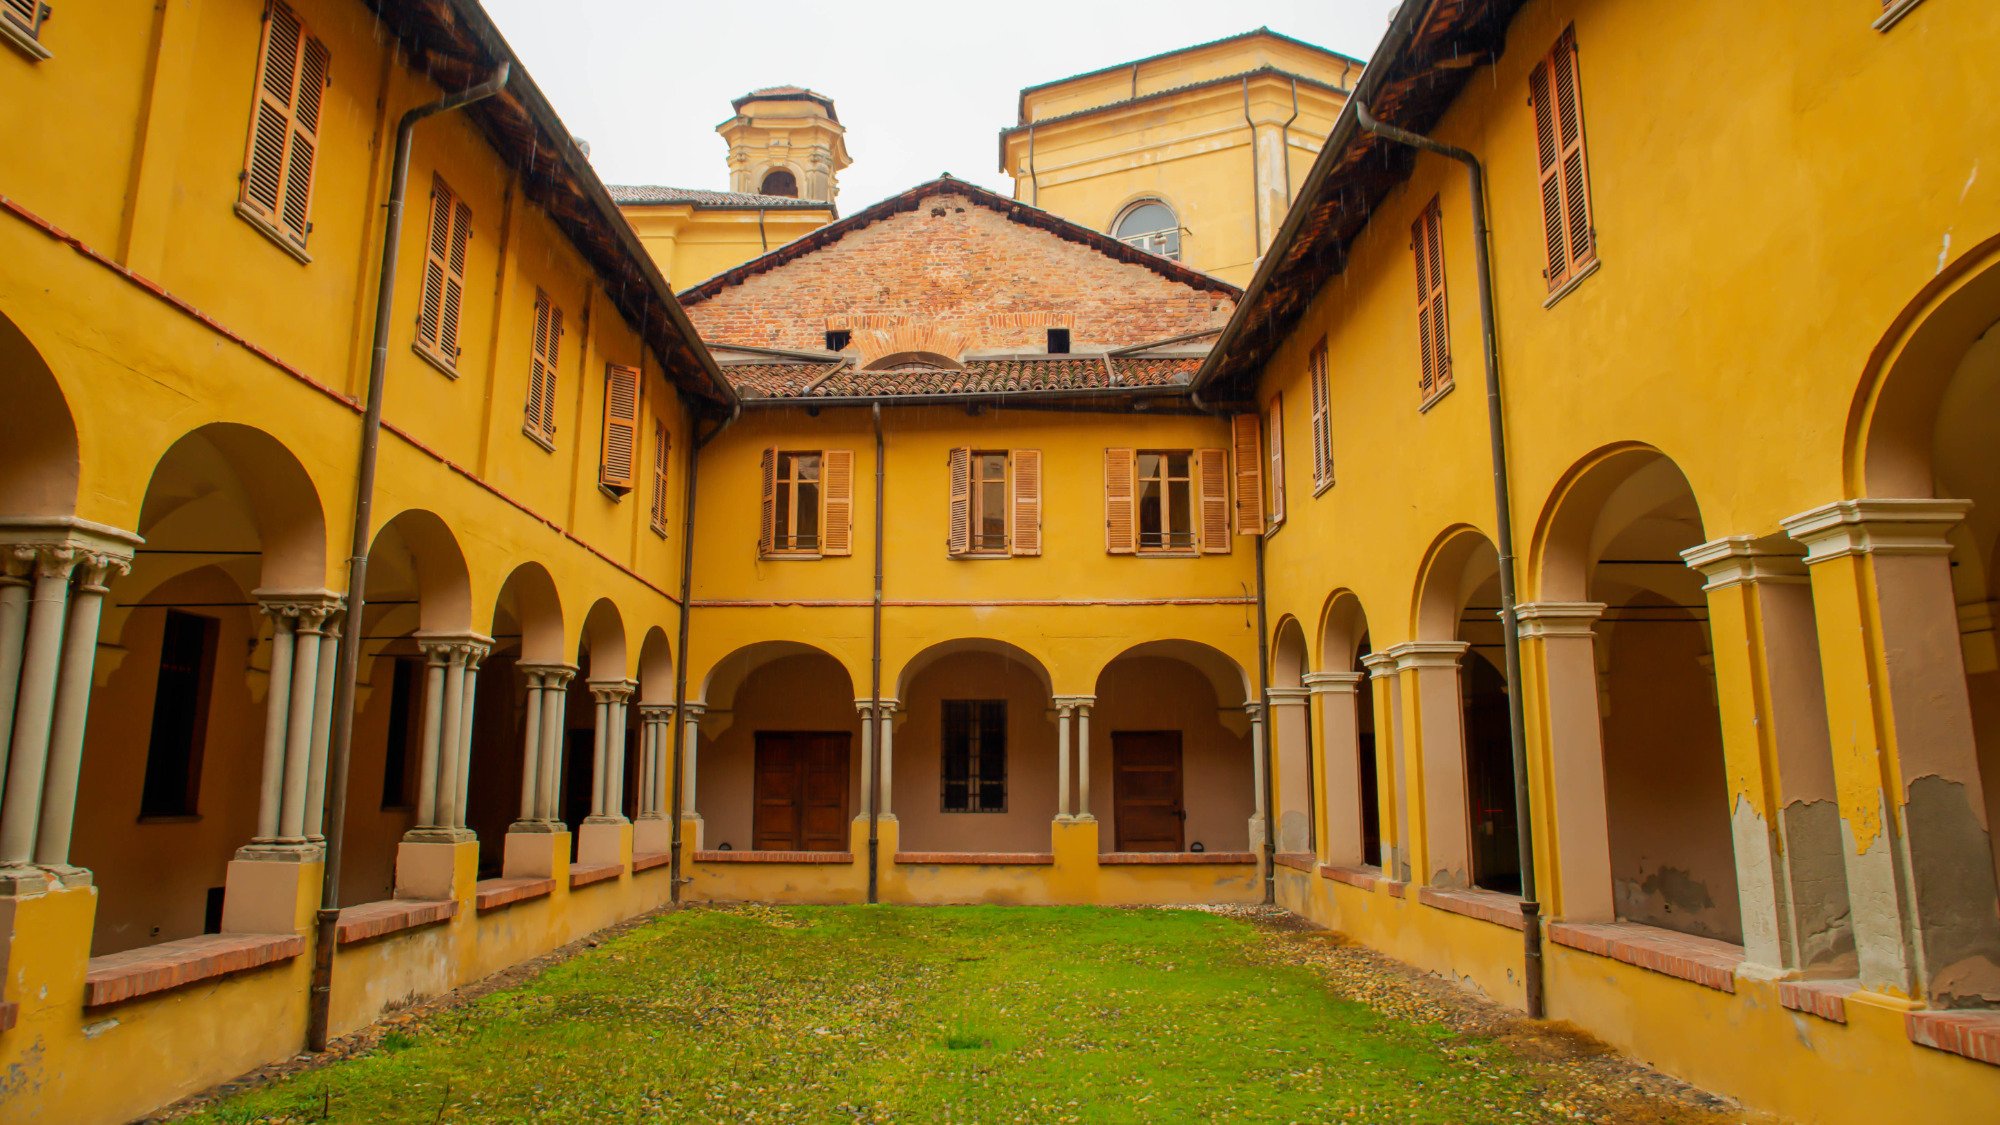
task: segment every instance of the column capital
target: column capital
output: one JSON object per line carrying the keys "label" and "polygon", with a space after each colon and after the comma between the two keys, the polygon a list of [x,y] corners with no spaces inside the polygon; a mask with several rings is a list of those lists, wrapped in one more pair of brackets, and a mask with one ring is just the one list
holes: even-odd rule
{"label": "column capital", "polygon": [[1290,687],[1266,687],[1265,694],[1272,707],[1288,706],[1306,706],[1312,693],[1310,689],[1305,687]]}
{"label": "column capital", "polygon": [[1094,705],[1096,697],[1092,695],[1056,695],[1051,697],[1052,704],[1059,709],[1066,709],[1087,708]]}
{"label": "column capital", "polygon": [[1948,499],[1883,499],[1844,499],[1783,519],[1781,525],[1789,536],[1805,545],[1807,565],[1852,555],[1869,554],[1898,555],[1942,555],[1951,549],[1945,534],[1962,520],[1971,507],[1971,501]]}
{"label": "column capital", "polygon": [[69,516],[23,517],[0,520],[0,560],[4,560],[6,575],[24,577],[31,573],[54,577],[84,569],[87,585],[100,585],[114,575],[128,574],[136,548],[145,542],[137,533]]}
{"label": "column capital", "polygon": [[1359,659],[1370,677],[1377,678],[1392,676],[1396,670],[1397,658],[1391,651],[1386,650],[1363,655]]}
{"label": "column capital", "polygon": [[675,705],[668,703],[640,703],[635,706],[642,720],[655,721],[666,721],[672,719],[676,710]]}
{"label": "column capital", "polygon": [[1470,647],[1466,641],[1408,641],[1391,647],[1384,652],[1394,658],[1398,669],[1457,667],[1464,654]]}
{"label": "column capital", "polygon": [[1352,694],[1357,691],[1361,682],[1368,677],[1366,672],[1350,672],[1328,671],[1306,673],[1302,678],[1307,690],[1313,694]]}
{"label": "column capital", "polygon": [[449,663],[452,659],[482,659],[492,650],[493,638],[471,632],[420,632],[413,637],[420,651],[436,661]]}
{"label": "column capital", "polygon": [[697,720],[704,716],[708,709],[705,703],[698,701],[685,701],[680,708],[680,713],[683,718]]}
{"label": "column capital", "polygon": [[1764,539],[1740,535],[1723,537],[1680,552],[1688,567],[1702,573],[1707,580],[1703,589],[1717,590],[1743,584],[1764,581],[1804,581],[1803,549],[1792,541]]}
{"label": "column capital", "polygon": [[301,631],[317,631],[334,616],[345,609],[345,599],[331,590],[321,589],[281,590],[257,589],[251,595],[258,603],[261,611],[274,619],[283,618],[294,621]]}
{"label": "column capital", "polygon": [[1549,601],[1524,603],[1515,606],[1521,636],[1525,638],[1569,637],[1589,637],[1593,635],[1593,627],[1606,608],[1605,602],[1567,602]]}
{"label": "column capital", "polygon": [[1253,724],[1260,723],[1264,717],[1264,707],[1262,703],[1257,701],[1252,701],[1244,704],[1242,709]]}
{"label": "column capital", "polygon": [[623,679],[613,680],[588,680],[587,686],[595,701],[607,703],[626,703],[636,691],[637,685],[632,681]]}
{"label": "column capital", "polygon": [[517,669],[532,680],[537,677],[543,678],[543,686],[554,689],[561,689],[567,686],[578,670],[576,666],[564,663],[541,663],[521,662],[516,665]]}

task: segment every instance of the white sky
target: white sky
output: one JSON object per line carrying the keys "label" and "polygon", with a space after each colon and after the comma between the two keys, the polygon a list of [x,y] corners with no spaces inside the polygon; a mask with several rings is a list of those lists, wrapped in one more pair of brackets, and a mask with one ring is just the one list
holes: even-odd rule
{"label": "white sky", "polygon": [[1010,194],[1010,181],[997,170],[997,132],[1016,121],[1019,88],[1264,26],[1356,57],[1367,58],[1385,29],[1396,0],[1259,0],[1109,4],[1098,0],[993,0],[944,4],[903,0],[565,0],[561,19],[550,19],[550,0],[483,0],[487,8],[571,130],[591,145],[593,163],[606,182],[727,189],[725,146],[713,128],[730,115],[729,100],[756,87],[802,84],[834,98],[854,163],[840,176],[843,215],[945,172]]}

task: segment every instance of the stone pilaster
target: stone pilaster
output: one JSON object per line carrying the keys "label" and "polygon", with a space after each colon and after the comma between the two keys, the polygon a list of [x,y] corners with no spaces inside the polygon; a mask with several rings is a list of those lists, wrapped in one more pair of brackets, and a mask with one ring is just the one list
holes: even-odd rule
{"label": "stone pilaster", "polygon": [[1321,861],[1341,867],[1357,867],[1364,863],[1362,802],[1375,797],[1361,792],[1360,753],[1357,696],[1367,677],[1363,672],[1313,672],[1302,677],[1307,690],[1319,705],[1324,779],[1322,790],[1324,801]]}

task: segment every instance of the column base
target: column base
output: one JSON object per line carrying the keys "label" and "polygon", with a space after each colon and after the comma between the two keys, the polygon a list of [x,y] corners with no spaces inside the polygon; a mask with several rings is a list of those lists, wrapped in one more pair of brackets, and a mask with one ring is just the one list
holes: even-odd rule
{"label": "column base", "polygon": [[616,864],[629,867],[632,850],[633,826],[622,818],[590,818],[581,826],[577,842],[577,863],[582,864]]}
{"label": "column base", "polygon": [[566,880],[571,846],[571,833],[559,824],[554,831],[541,829],[539,821],[537,827],[527,831],[508,833],[504,842],[503,874],[510,878],[556,878]]}
{"label": "column base", "polygon": [[666,854],[671,848],[672,823],[664,814],[653,813],[641,815],[633,824],[633,849],[635,854]]}
{"label": "column base", "polygon": [[476,833],[471,829],[463,827],[421,826],[407,830],[402,841],[407,844],[458,844],[477,841]]}
{"label": "column base", "polygon": [[478,847],[476,840],[438,841],[406,838],[398,847],[394,897],[399,899],[433,901],[471,899],[477,881]]}
{"label": "column base", "polygon": [[301,859],[299,850],[268,856],[245,856],[253,848],[246,847],[227,865],[221,933],[306,933],[312,928],[319,903],[323,868],[319,855]]}
{"label": "column base", "polygon": [[568,832],[567,825],[558,820],[525,819],[515,821],[509,825],[507,831],[509,835],[518,833],[535,834],[550,834]]}
{"label": "column base", "polygon": [[681,819],[681,833],[682,849],[684,854],[704,850],[705,842],[704,838],[705,826],[702,817],[697,813],[683,813]]}
{"label": "column base", "polygon": [[29,865],[19,865],[0,868],[0,898],[10,898],[15,899],[39,896],[62,887],[62,882],[45,869]]}
{"label": "column base", "polygon": [[300,864],[321,862],[325,856],[323,843],[309,840],[275,840],[255,840],[239,848],[234,855],[234,861],[287,863]]}
{"label": "column base", "polygon": [[621,815],[607,815],[601,816],[593,815],[585,818],[583,824],[587,825],[596,824],[630,824],[629,820]]}

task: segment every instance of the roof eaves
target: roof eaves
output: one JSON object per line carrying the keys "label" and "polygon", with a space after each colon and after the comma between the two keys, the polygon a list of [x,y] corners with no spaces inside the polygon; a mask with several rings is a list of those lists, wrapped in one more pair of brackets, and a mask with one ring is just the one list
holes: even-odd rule
{"label": "roof eaves", "polygon": [[1256,28],[1205,42],[1177,48],[1141,58],[1110,65],[1021,88],[1019,94],[1024,110],[1026,97],[1030,94],[1078,80],[1096,77],[1184,54],[1260,36],[1264,36],[1305,48],[1351,63],[1365,66],[1367,61],[1328,48],[1277,32],[1266,26]]}

